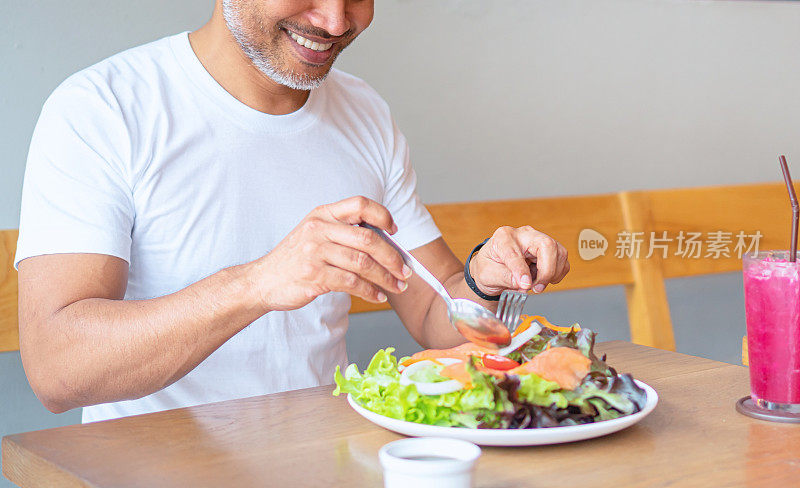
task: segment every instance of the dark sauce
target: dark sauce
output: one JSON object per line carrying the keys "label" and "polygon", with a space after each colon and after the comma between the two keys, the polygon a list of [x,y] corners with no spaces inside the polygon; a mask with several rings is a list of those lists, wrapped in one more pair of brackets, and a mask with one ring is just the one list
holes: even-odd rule
{"label": "dark sauce", "polygon": [[456,461],[457,459],[449,457],[432,455],[420,455],[418,456],[401,456],[402,459],[412,460],[419,461]]}

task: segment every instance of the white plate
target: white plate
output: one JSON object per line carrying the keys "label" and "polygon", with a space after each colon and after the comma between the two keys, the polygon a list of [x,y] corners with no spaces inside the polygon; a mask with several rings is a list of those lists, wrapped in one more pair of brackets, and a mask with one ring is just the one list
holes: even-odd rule
{"label": "white plate", "polygon": [[652,387],[636,379],[636,384],[646,391],[646,404],[642,410],[634,414],[600,422],[571,426],[531,429],[478,429],[436,426],[394,419],[370,411],[362,407],[348,394],[348,401],[354,410],[368,420],[386,429],[409,436],[420,437],[443,437],[460,439],[486,446],[526,446],[565,443],[598,437],[619,431],[640,421],[654,409],[658,401],[658,395]]}

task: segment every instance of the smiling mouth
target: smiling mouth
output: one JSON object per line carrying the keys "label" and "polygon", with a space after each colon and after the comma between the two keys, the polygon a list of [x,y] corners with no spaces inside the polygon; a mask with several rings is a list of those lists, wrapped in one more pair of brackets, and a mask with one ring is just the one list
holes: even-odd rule
{"label": "smiling mouth", "polygon": [[318,52],[323,52],[329,50],[333,45],[333,43],[321,43],[307,39],[291,31],[287,30],[290,37],[299,45],[308,49]]}

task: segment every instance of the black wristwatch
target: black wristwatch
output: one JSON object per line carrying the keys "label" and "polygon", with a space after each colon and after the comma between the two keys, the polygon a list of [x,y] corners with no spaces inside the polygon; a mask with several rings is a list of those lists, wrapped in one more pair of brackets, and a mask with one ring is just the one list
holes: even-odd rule
{"label": "black wristwatch", "polygon": [[477,252],[488,242],[489,238],[488,238],[473,248],[473,249],[468,256],[465,264],[464,275],[465,281],[472,291],[482,299],[489,301],[499,301],[500,295],[493,296],[483,293],[476,284],[470,273],[470,262],[473,255]]}

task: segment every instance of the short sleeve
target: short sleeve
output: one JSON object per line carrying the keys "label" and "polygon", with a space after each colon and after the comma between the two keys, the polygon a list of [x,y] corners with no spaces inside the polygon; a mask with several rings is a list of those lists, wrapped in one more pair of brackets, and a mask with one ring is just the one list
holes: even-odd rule
{"label": "short sleeve", "polygon": [[441,235],[430,214],[421,201],[416,191],[416,174],[410,162],[408,142],[392,120],[393,135],[390,139],[392,145],[383,204],[391,213],[398,228],[398,232],[393,237],[407,249],[414,249],[431,242]]}
{"label": "short sleeve", "polygon": [[27,160],[22,193],[19,237],[15,259],[15,267],[25,258],[41,255],[63,253],[100,253],[130,260],[131,234],[134,221],[134,208],[126,161],[130,158],[130,138],[120,109],[109,89],[96,81],[84,78],[77,81],[69,79],[56,89],[45,103],[34,131]]}

